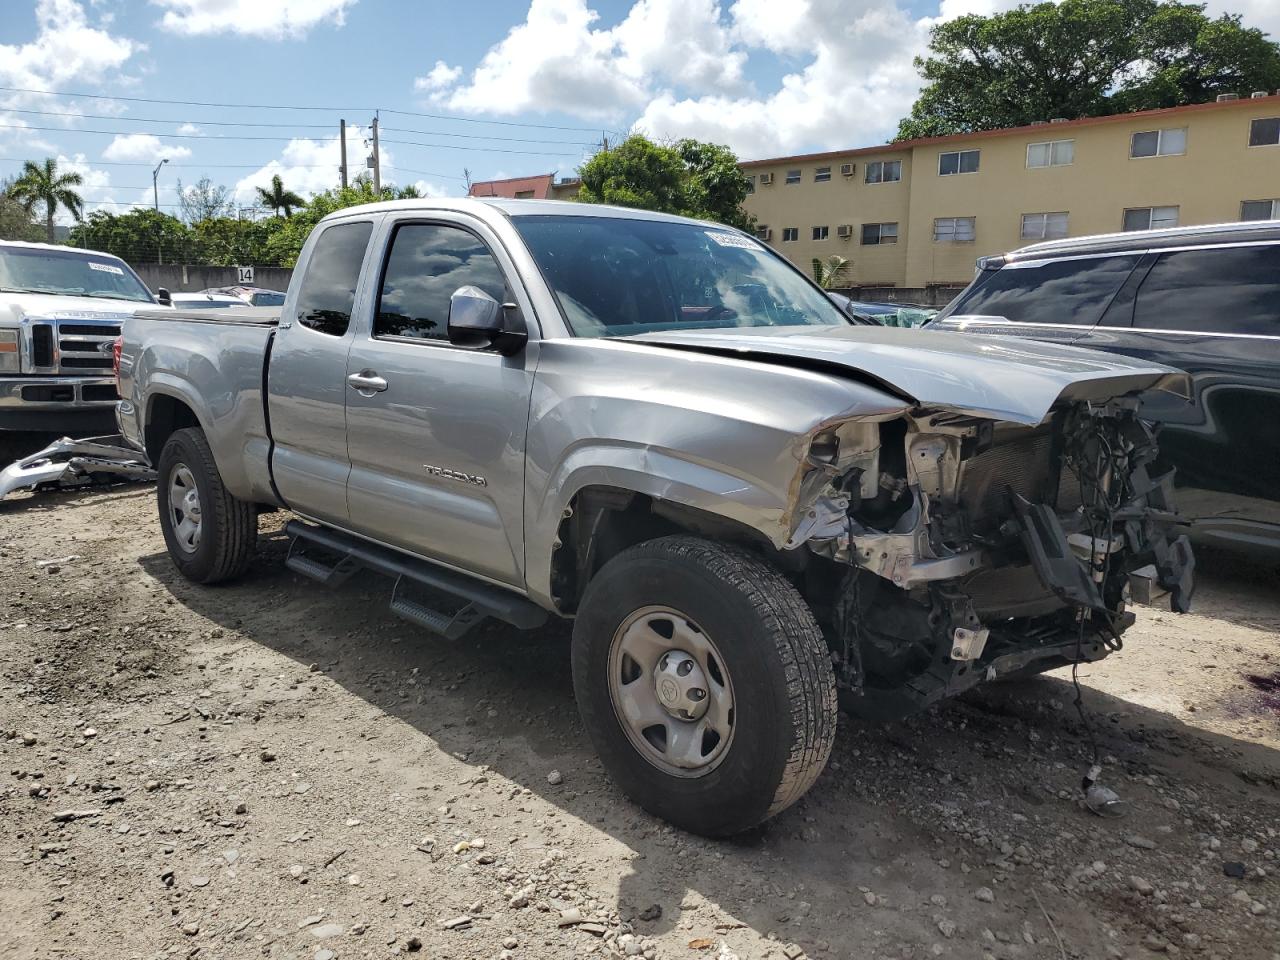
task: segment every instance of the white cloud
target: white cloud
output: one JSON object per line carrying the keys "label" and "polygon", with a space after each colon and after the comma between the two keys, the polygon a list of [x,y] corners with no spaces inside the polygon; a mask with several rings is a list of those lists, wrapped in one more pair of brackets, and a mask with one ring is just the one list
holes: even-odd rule
{"label": "white cloud", "polygon": [[431,71],[424,76],[415,78],[414,85],[416,90],[431,92],[442,90],[454,85],[462,74],[462,68],[458,66],[449,66],[444,60],[437,60]]}
{"label": "white cloud", "polygon": [[438,60],[431,72],[415,81],[415,87],[430,94],[432,101],[463,112],[510,114],[561,109],[588,119],[613,120],[643,108],[657,90],[672,86],[698,93],[742,93],[747,87],[743,76],[747,53],[734,47],[718,0],[636,0],[623,21],[610,29],[596,27],[600,15],[583,0],[532,0],[525,20],[511,29],[503,40],[489,50],[464,83],[461,69]]}
{"label": "white cloud", "polygon": [[187,122],[180,125],[177,129],[176,133],[180,135],[189,136],[204,136],[202,129],[194,123]]}
{"label": "white cloud", "polygon": [[153,4],[165,10],[159,26],[172,32],[188,35],[231,33],[260,36],[276,39],[292,36],[301,36],[320,23],[328,22],[339,27],[344,26],[346,10],[358,0],[150,0]]}
{"label": "white cloud", "polygon": [[[238,181],[232,191],[235,202],[245,206],[253,206],[257,201],[256,187],[270,188],[272,175],[280,175],[285,188],[305,197],[338,186],[341,157],[339,136],[320,139],[298,138],[290,141],[282,150],[281,155]],[[347,125],[348,179],[352,180],[367,169],[366,160],[369,152],[365,145],[370,131],[355,125]],[[381,151],[384,182],[397,179],[391,176],[392,157],[385,147]]]}
{"label": "white cloud", "polygon": [[[911,58],[924,47],[927,22],[914,20],[900,7],[870,0],[793,0],[782,15],[775,0],[736,0],[726,11],[718,0],[636,0],[618,25],[603,28],[587,0],[532,0],[526,18],[486,53],[468,77],[441,61],[417,83],[436,103],[467,113],[508,115],[531,111],[562,111],[588,120],[619,121],[638,116],[638,127],[657,137],[689,135],[726,143],[745,155],[776,153],[781,143],[801,147],[846,145],[852,137],[884,136],[908,109],[920,85]],[[745,77],[750,53],[766,51],[795,66],[771,92],[757,93]]]}
{"label": "white cloud", "polygon": [[[54,89],[73,82],[98,83],[122,66],[135,54],[146,47],[125,37],[116,36],[91,24],[84,6],[75,0],[38,0],[34,7],[38,35],[28,43],[10,45],[0,44],[0,84],[35,89]],[[18,19],[11,9],[5,12],[6,30],[12,30]]]}
{"label": "white cloud", "polygon": [[117,162],[154,162],[163,159],[179,159],[191,156],[191,150],[184,146],[177,146],[166,144],[155,135],[142,133],[116,135],[109,145],[103,150],[102,159]]}
{"label": "white cloud", "polygon": [[805,50],[810,58],[804,68],[783,77],[778,88],[764,97],[728,97],[717,95],[681,99],[667,92],[650,101],[635,126],[657,137],[689,136],[727,144],[746,157],[762,157],[802,149],[835,148],[887,136],[909,109],[921,84],[911,59],[925,48],[926,26],[896,7],[860,0],[855,6],[846,0],[808,0],[791,8],[787,20],[780,23],[775,6],[752,0],[738,0],[732,9],[735,35],[779,54],[796,55]]}

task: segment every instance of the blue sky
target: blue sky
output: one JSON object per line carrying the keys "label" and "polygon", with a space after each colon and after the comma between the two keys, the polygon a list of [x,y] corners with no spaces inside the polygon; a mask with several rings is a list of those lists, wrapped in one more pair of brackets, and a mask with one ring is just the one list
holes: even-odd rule
{"label": "blue sky", "polygon": [[[23,159],[55,155],[84,176],[88,209],[151,203],[151,169],[163,157],[160,203],[173,210],[178,178],[188,185],[206,175],[251,204],[254,186],[278,172],[292,189],[307,194],[337,183],[338,119],[347,119],[350,171],[362,170],[372,109],[382,108],[383,179],[441,194],[462,194],[465,168],[475,180],[550,171],[569,176],[598,140],[637,128],[659,137],[693,136],[731,145],[744,159],[872,143],[888,138],[919,87],[911,58],[922,50],[930,23],[968,12],[990,13],[1013,0],[821,0],[277,0],[5,0],[0,27],[0,87],[78,94],[70,97],[0,89],[0,178],[17,172]],[[1280,4],[1273,0],[1233,0],[1248,22],[1280,33]],[[140,102],[126,98],[321,108],[214,107]]]}

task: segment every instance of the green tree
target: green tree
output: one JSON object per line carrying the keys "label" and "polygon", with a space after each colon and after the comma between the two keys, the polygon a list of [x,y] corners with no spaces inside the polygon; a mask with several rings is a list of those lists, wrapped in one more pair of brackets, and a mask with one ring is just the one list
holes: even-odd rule
{"label": "green tree", "polygon": [[633,134],[615,146],[600,150],[578,169],[582,182],[577,198],[581,202],[600,203],[665,212],[712,220],[749,230],[754,222],[740,206],[747,195],[747,180],[729,148],[688,139],[669,145],[655,143],[641,134]]}
{"label": "green tree", "polygon": [[100,210],[92,213],[82,222],[72,228],[69,241],[72,245],[114,254],[131,263],[198,263],[199,259],[194,248],[191,231],[180,219],[150,208],[136,208],[124,214],[115,214]]}
{"label": "green tree", "polygon": [[932,27],[929,56],[915,60],[925,84],[909,115],[900,122],[897,140],[1024,125],[1056,117],[1077,118],[1210,101],[1218,94],[1280,87],[1280,47],[1258,29],[1244,27],[1239,16],[1206,17],[1203,5],[1172,0],[1065,0],[1024,6],[988,17],[968,15]]}
{"label": "green tree", "polygon": [[49,157],[40,164],[25,160],[22,173],[9,189],[8,195],[23,205],[28,214],[33,215],[37,207],[43,208],[46,231],[46,241],[52,245],[55,239],[54,220],[59,208],[65,209],[78,222],[82,216],[83,204],[80,196],[73,188],[83,185],[83,177],[78,173],[59,173],[56,159]]}
{"label": "green tree", "polygon": [[814,280],[823,289],[836,289],[844,285],[849,267],[848,259],[838,255],[830,255],[824,259],[816,257],[812,258],[812,269]]}
{"label": "green tree", "polygon": [[35,242],[44,239],[44,230],[35,222],[23,203],[8,194],[14,180],[10,179],[0,182],[0,240],[13,240]]}
{"label": "green tree", "polygon": [[277,218],[269,218],[261,221],[243,220],[227,217],[215,217],[201,220],[191,226],[192,246],[199,263],[220,266],[251,265],[277,265],[277,254],[270,250],[270,240],[287,221]]}
{"label": "green tree", "polygon": [[307,201],[297,194],[284,188],[281,177],[273,174],[270,189],[259,187],[255,188],[262,204],[272,210],[279,217],[281,209],[285,218],[291,217],[294,210],[307,206]]}

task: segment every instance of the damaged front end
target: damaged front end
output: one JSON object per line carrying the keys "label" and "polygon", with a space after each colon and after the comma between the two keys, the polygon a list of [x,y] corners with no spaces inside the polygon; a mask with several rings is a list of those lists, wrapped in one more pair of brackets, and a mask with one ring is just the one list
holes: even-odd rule
{"label": "damaged front end", "polygon": [[1122,646],[1121,636],[1134,619],[1126,604],[1167,599],[1181,613],[1190,606],[1194,561],[1183,525],[1172,507],[1173,472],[1152,476],[1157,452],[1155,427],[1139,417],[1136,396],[1100,402],[1076,401],[1062,405],[1036,427],[947,412],[924,412],[883,422],[849,421],[821,430],[810,442],[788,549],[808,548],[802,587],[829,634],[844,702],[862,715],[900,717],[987,680],[1101,658]]}

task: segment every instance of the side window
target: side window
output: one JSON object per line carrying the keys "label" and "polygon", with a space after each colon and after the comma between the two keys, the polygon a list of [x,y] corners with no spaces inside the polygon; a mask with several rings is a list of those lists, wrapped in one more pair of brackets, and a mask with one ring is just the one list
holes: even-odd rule
{"label": "side window", "polygon": [[318,332],[337,337],[343,336],[348,329],[361,267],[373,226],[370,221],[329,226],[318,238],[308,263],[297,300],[297,319],[300,324]]}
{"label": "side window", "polygon": [[436,224],[406,224],[396,228],[382,278],[374,327],[374,336],[437,340],[447,340],[447,326],[450,298],[459,287],[470,285],[480,288],[501,303],[511,300],[502,272],[487,246],[473,234],[459,227]]}
{"label": "side window", "polygon": [[987,272],[947,311],[948,315],[982,315],[1005,318],[1010,321],[1093,326],[1139,260],[1138,254],[1099,257],[1014,263],[995,271]]}
{"label": "side window", "polygon": [[1151,269],[1138,292],[1133,323],[1136,328],[1163,329],[1210,332],[1280,335],[1280,245],[1232,247],[1171,252],[1161,255]]}

